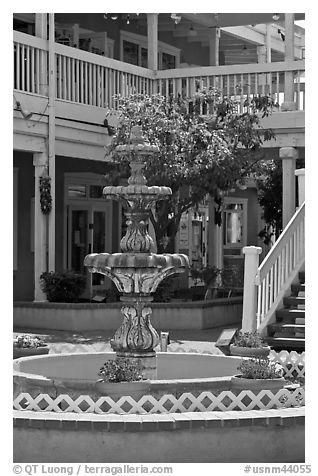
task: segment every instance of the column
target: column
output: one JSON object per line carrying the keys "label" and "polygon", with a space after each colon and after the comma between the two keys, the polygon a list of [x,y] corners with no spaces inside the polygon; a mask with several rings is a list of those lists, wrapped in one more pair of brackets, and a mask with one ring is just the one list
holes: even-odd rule
{"label": "column", "polygon": [[266,62],[269,63],[271,62],[271,42],[272,28],[271,24],[267,24],[266,27]]}
{"label": "column", "polygon": [[148,68],[154,70],[158,70],[158,13],[147,13],[147,24],[148,46]]}
{"label": "column", "polygon": [[79,30],[79,24],[77,23],[72,26],[73,34],[73,39],[72,37],[73,45],[74,47],[79,48],[79,41],[80,37]]}
{"label": "column", "polygon": [[212,66],[219,66],[219,49],[220,29],[218,28],[211,28],[209,35],[209,65]]}
{"label": "column", "polygon": [[242,332],[253,332],[257,330],[257,288],[255,284],[255,279],[259,264],[259,256],[262,251],[262,247],[248,246],[243,248],[243,254],[245,255],[244,274],[244,281],[243,304],[242,327]]}
{"label": "column", "polygon": [[39,187],[40,181],[40,177],[47,175],[48,158],[46,153],[34,153],[33,158],[35,184],[34,197],[35,195],[34,206],[34,301],[45,301],[46,297],[40,287],[40,276],[42,272],[47,271],[47,216],[42,213],[40,205],[40,191]]}
{"label": "column", "polygon": [[54,13],[50,13],[49,16],[49,90],[48,113],[49,116],[48,121],[48,164],[49,168],[48,170],[51,181],[52,208],[48,220],[48,267],[49,271],[55,271],[55,181],[56,183],[55,176],[55,102],[56,80],[55,44],[54,31],[55,30],[54,26],[55,22],[54,17]]}
{"label": "column", "polygon": [[[285,61],[294,61],[294,13],[286,13],[285,16]],[[284,97],[284,101],[281,107],[281,111],[292,111],[296,109],[296,105],[294,101],[294,85],[293,72],[285,72],[284,89],[285,90]]]}
{"label": "column", "polygon": [[222,233],[223,227],[215,224],[215,207],[217,206],[212,199],[209,202],[209,213],[208,236],[208,253],[209,259],[208,266],[215,266],[220,269],[224,268],[223,267],[223,240]]}
{"label": "column", "polygon": [[[48,81],[47,58],[47,52],[40,49],[39,54],[39,80],[40,94],[47,96],[48,94]],[[47,19],[47,13],[35,13],[35,35],[46,40],[47,40],[47,28],[48,24]]]}
{"label": "column", "polygon": [[285,228],[295,212],[296,201],[296,189],[295,178],[296,160],[298,157],[298,151],[293,147],[282,147],[279,152],[279,156],[282,160],[282,169],[283,181],[282,185],[283,189],[282,193],[283,197],[283,228]]}
{"label": "column", "polygon": [[305,168],[300,168],[302,169],[296,169],[295,172],[295,176],[297,177],[298,183],[298,207],[300,207],[305,201]]}
{"label": "column", "polygon": [[[257,53],[258,63],[261,64],[265,64],[266,62],[267,55],[266,46],[264,45],[261,45],[257,46]],[[265,89],[266,81],[266,74],[260,74],[258,78],[258,82],[260,89],[259,93],[261,94],[265,94],[266,93]]]}

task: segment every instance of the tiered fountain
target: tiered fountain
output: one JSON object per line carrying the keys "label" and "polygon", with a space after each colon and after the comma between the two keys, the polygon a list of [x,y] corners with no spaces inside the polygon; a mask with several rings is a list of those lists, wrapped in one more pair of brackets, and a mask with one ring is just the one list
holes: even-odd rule
{"label": "tiered fountain", "polygon": [[189,265],[188,256],[181,254],[157,254],[153,253],[155,247],[153,240],[148,232],[149,210],[157,201],[165,199],[172,193],[170,188],[163,186],[147,186],[147,181],[142,172],[145,160],[151,155],[159,152],[157,147],[146,142],[142,135],[141,126],[133,126],[130,143],[117,146],[116,150],[118,154],[128,159],[131,167],[131,175],[128,180],[128,186],[108,186],[103,189],[104,198],[122,201],[126,207],[127,231],[120,244],[122,253],[104,253],[87,255],[84,261],[90,272],[98,272],[110,278],[122,294],[121,299],[123,303],[121,311],[124,316],[123,324],[116,332],[111,344],[118,358],[125,357],[138,361],[144,377],[153,379],[157,377],[156,355],[154,349],[159,343],[158,334],[151,324],[150,319],[152,311],[149,304],[154,298],[150,295],[155,292],[160,282],[170,275],[183,272]]}
{"label": "tiered fountain", "polygon": [[[285,462],[304,461],[304,408],[250,411],[236,411],[236,409],[263,408],[262,398],[251,395],[239,397],[240,390],[232,389],[231,380],[242,358],[220,355],[160,352],[156,356],[155,349],[159,337],[150,322],[152,294],[163,279],[188,268],[188,258],[182,254],[153,254],[153,242],[147,230],[149,208],[157,201],[170,195],[171,191],[168,187],[147,186],[142,171],[144,161],[149,155],[157,152],[157,148],[146,143],[139,128],[134,127],[130,144],[118,146],[117,150],[130,159],[132,173],[127,187],[104,187],[104,197],[123,200],[127,207],[127,231],[121,242],[122,253],[86,255],[85,264],[91,272],[99,272],[111,278],[121,293],[123,322],[115,334],[112,344],[117,360],[126,357],[139,362],[146,380],[138,391],[138,397],[119,389],[117,397],[99,392],[96,380],[98,368],[106,361],[114,358],[114,352],[80,352],[19,358],[14,361],[14,453],[14,462],[79,462],[92,463],[98,461],[108,463],[145,462],[253,462],[262,461]],[[266,396],[270,409],[272,400]]]}

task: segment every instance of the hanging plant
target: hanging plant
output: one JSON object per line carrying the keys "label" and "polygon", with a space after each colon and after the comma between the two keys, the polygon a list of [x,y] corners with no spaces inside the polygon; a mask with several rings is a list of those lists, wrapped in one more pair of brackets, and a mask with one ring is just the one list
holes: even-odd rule
{"label": "hanging plant", "polygon": [[41,210],[43,214],[49,214],[52,208],[51,186],[51,181],[50,177],[40,177],[39,187],[40,191],[40,200]]}

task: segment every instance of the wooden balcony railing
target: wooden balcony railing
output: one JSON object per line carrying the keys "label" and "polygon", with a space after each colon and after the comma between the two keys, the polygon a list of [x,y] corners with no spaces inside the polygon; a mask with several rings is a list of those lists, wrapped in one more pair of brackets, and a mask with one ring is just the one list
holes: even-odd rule
{"label": "wooden balcony railing", "polygon": [[[245,100],[257,94],[267,94],[280,104],[284,101],[284,76],[286,72],[293,72],[294,80],[294,98],[297,110],[303,110],[305,106],[304,60],[289,62],[237,65],[214,67],[203,67],[158,71],[154,71],[122,62],[56,43],[55,48],[56,64],[56,99],[105,108],[116,108],[116,100],[114,96],[120,94],[125,96],[131,93],[142,93],[149,94],[160,93],[166,96],[180,94],[187,97],[192,97],[198,89],[213,87],[219,88],[221,94],[233,98],[243,107]],[[48,42],[40,38],[14,31],[14,90],[37,94],[44,94],[43,83],[43,75],[48,72]]]}

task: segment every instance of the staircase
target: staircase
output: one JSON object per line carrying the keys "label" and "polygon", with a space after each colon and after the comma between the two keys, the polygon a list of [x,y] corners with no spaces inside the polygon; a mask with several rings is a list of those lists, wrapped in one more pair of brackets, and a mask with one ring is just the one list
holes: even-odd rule
{"label": "staircase", "polygon": [[289,351],[294,350],[299,352],[305,350],[305,272],[303,271],[298,273],[299,283],[291,285],[291,296],[283,298],[284,307],[282,309],[276,310],[276,322],[267,326],[267,333],[268,337],[265,338],[266,342],[275,350],[287,350]]}

